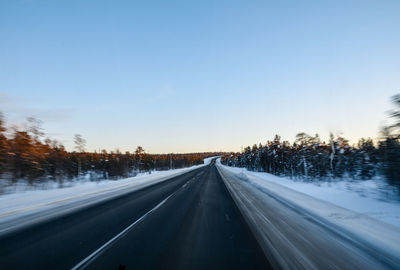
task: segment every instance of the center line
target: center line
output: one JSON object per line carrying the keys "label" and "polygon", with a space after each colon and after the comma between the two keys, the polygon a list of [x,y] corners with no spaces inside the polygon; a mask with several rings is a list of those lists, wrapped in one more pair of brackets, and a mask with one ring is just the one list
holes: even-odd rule
{"label": "center line", "polygon": [[137,224],[144,219],[150,214],[156,210],[160,207],[171,197],[187,184],[186,182],[183,186],[174,192],[159,203],[157,205],[142,216],[114,237],[92,253],[87,257],[75,266],[70,269],[72,270],[83,269],[85,268],[93,261],[103,252],[108,248],[117,240],[127,234],[128,231]]}

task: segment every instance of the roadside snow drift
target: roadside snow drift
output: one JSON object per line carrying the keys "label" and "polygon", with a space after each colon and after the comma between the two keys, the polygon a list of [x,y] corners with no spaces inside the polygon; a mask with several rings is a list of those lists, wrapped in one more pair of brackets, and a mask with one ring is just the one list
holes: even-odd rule
{"label": "roadside snow drift", "polygon": [[[355,203],[345,202],[348,209],[306,194],[308,190],[313,195],[314,190],[303,187],[300,193],[290,187],[289,180],[281,179],[287,186],[276,183],[279,178],[265,173],[254,173],[241,168],[234,168],[223,165],[217,159],[217,166],[226,184],[242,213],[251,224],[259,240],[266,245],[270,245],[270,240],[268,235],[272,225],[268,219],[268,207],[267,202],[272,198],[280,204],[295,210],[306,218],[325,227],[339,235],[344,239],[354,242],[360,247],[367,249],[372,254],[377,250],[381,260],[391,265],[400,265],[400,232],[398,218],[400,211],[399,204],[392,204],[368,198],[357,198],[349,193],[332,190],[335,195],[335,201],[355,199]],[[360,210],[362,206],[366,209],[377,209],[388,212],[392,218],[387,219],[386,216],[376,216],[392,223],[392,225],[368,216],[368,210],[365,214],[355,211]],[[329,194],[330,190],[322,189],[322,194]],[[333,197],[324,196],[328,199]],[[313,184],[304,184],[310,186]],[[360,201],[364,200],[364,204]]]}
{"label": "roadside snow drift", "polygon": [[61,215],[89,205],[146,187],[153,184],[161,182],[201,167],[205,166],[210,163],[210,159],[205,159],[204,164],[186,168],[164,171],[156,171],[149,174],[140,174],[137,176],[115,181],[116,180],[105,180],[97,182],[85,182],[81,183],[77,182],[71,187],[42,190],[34,190],[0,196],[0,235],[24,226],[38,222],[54,216]]}

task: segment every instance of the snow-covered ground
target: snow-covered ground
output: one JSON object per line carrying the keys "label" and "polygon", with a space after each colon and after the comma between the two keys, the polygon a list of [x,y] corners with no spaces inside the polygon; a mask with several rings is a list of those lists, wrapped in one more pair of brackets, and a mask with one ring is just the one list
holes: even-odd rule
{"label": "snow-covered ground", "polygon": [[[116,180],[119,184],[127,179],[139,179],[150,174],[147,172],[139,173],[134,176],[130,176],[126,178],[117,179],[110,180],[102,178],[102,173],[89,172],[85,175],[71,180],[69,179],[62,184],[62,186],[56,181],[51,180],[29,183],[27,180],[21,179],[17,182],[13,182],[9,179],[3,181],[2,182],[0,178],[0,198],[6,194],[45,190],[64,188],[69,188],[74,186],[78,186],[87,185],[87,186],[107,183],[112,185]],[[220,157],[218,156],[214,156],[203,159],[205,165],[209,165],[213,159]],[[166,173],[169,173],[166,171],[151,171],[151,174],[162,176]]]}
{"label": "snow-covered ground", "polygon": [[163,181],[209,164],[212,158],[208,158],[204,160],[204,164],[181,169],[162,171],[156,171],[149,174],[140,174],[136,176],[116,181],[114,180],[105,180],[97,182],[84,181],[82,182],[74,182],[74,184],[67,187],[41,190],[31,190],[8,194],[0,195],[0,234],[8,231],[20,226],[24,223],[30,223],[35,222],[85,206],[129,192]]}
{"label": "snow-covered ground", "polygon": [[298,181],[283,177],[279,177],[268,173],[247,171],[248,169],[224,166],[223,167],[228,170],[247,179],[254,185],[258,187],[271,188],[271,184],[274,183],[308,195],[314,198],[329,202],[338,206],[354,211],[396,226],[400,227],[400,201],[395,191],[390,189],[383,181],[379,179],[360,181],[355,181],[343,179],[342,181],[320,182],[310,182]]}
{"label": "snow-covered ground", "polygon": [[[373,194],[374,185],[370,184],[358,186],[354,183],[346,183],[355,187],[343,188],[342,184],[325,184],[318,186],[312,183],[296,182],[289,179],[274,176],[270,174],[251,172],[241,168],[234,168],[223,165],[217,159],[217,166],[225,183],[242,213],[249,222],[252,229],[261,245],[265,247],[284,245],[283,252],[281,248],[276,250],[278,256],[285,258],[292,256],[297,259],[308,258],[303,246],[297,246],[300,242],[284,244],[289,241],[281,239],[293,239],[293,237],[285,237],[284,232],[293,229],[289,224],[301,224],[300,228],[309,228],[311,224],[319,224],[323,228],[327,228],[327,232],[333,232],[345,239],[351,242],[365,250],[370,254],[379,254],[380,260],[391,265],[400,265],[400,203],[396,201],[379,199],[379,196],[364,196],[359,194]],[[273,223],[277,217],[277,224],[284,224],[283,228],[278,227]],[[305,218],[293,220],[293,216]],[[317,239],[324,239],[323,234]],[[316,269],[311,267],[305,267],[305,269]],[[308,233],[306,229],[303,233]]]}

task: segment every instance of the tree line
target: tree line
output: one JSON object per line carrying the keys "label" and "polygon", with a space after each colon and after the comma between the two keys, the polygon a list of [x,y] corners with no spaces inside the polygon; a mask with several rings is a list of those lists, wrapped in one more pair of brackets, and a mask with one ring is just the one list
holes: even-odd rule
{"label": "tree line", "polygon": [[305,133],[298,133],[293,144],[287,141],[283,141],[278,134],[272,141],[267,141],[265,145],[260,144],[247,147],[240,153],[233,153],[227,154],[222,157],[222,163],[231,166],[248,168],[248,170],[272,173],[279,176],[284,176],[322,179],[320,178],[332,177],[336,178],[349,177],[356,179],[369,179],[377,175],[384,175],[390,184],[400,186],[400,94],[391,98],[397,108],[389,114],[394,123],[386,126],[382,130],[382,136],[376,143],[370,138],[361,138],[356,145],[350,145],[348,140],[341,136],[330,135],[329,143],[323,142],[317,134],[313,136]]}
{"label": "tree line", "polygon": [[201,164],[203,164],[203,159],[212,156],[220,154],[218,153],[197,153],[175,154],[149,154],[139,145],[135,151],[122,153],[118,150],[109,152],[105,150],[98,152],[85,152],[86,141],[82,136],[78,134],[74,136],[75,147],[76,151],[67,151],[63,145],[56,140],[46,138],[41,126],[41,121],[31,117],[27,119],[27,123],[21,128],[13,127],[11,130],[6,128],[3,116],[0,112],[0,177],[4,180],[11,180],[15,182],[20,179],[24,179],[30,182],[52,180],[62,183],[67,180],[85,177],[92,179],[115,179],[133,176],[140,172],[150,172],[154,170],[164,170],[181,168]]}

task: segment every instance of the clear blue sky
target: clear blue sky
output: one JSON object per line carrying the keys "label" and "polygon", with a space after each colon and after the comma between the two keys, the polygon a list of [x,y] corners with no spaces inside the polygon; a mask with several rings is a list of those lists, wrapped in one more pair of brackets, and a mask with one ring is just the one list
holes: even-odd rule
{"label": "clear blue sky", "polygon": [[19,123],[23,118],[33,115],[43,120],[45,130],[51,137],[59,139],[70,149],[73,145],[72,134],[79,133],[88,140],[87,149],[132,150],[140,144],[149,152],[231,151],[255,143],[264,143],[277,133],[291,142],[297,132],[318,133],[325,139],[330,132],[340,132],[353,141],[360,137],[377,137],[379,126],[387,119],[385,112],[390,109],[389,97],[400,91],[400,0],[324,1],[162,1],[2,0],[0,4],[0,108],[9,123]]}

